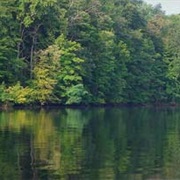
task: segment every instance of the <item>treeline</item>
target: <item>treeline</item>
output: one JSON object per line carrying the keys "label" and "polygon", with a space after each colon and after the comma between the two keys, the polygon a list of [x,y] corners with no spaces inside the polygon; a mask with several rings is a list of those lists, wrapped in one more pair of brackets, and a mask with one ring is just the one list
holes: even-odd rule
{"label": "treeline", "polygon": [[179,102],[180,92],[180,15],[166,16],[159,5],[153,7],[140,0],[42,0],[1,0],[0,5],[0,86],[0,100],[1,104],[11,103],[16,104],[97,104],[111,103],[113,104],[124,103],[171,103]]}

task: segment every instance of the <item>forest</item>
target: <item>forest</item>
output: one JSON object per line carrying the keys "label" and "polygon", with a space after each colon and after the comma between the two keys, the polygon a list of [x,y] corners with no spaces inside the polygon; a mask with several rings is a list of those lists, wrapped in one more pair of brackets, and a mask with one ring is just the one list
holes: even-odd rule
{"label": "forest", "polygon": [[37,104],[40,105],[50,105],[55,104],[68,105],[109,104],[178,104],[180,100],[180,15],[166,15],[159,4],[155,6],[150,5],[141,0],[42,0],[0,0],[0,7],[0,104],[27,105]]}

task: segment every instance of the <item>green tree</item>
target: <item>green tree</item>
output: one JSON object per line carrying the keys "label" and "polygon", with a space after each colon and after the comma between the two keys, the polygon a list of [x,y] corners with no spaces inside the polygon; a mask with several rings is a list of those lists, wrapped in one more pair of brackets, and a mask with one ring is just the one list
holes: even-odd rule
{"label": "green tree", "polygon": [[55,39],[58,37],[61,31],[65,25],[65,21],[64,17],[66,12],[64,8],[59,6],[57,0],[47,0],[43,1],[39,0],[30,0],[21,1],[19,0],[17,6],[18,10],[17,17],[16,17],[19,24],[19,32],[20,40],[18,44],[18,56],[24,58],[26,63],[27,63],[27,68],[25,74],[26,77],[32,79],[34,66],[35,64],[35,55],[39,50],[47,48],[48,46],[53,44]]}
{"label": "green tree", "polygon": [[54,92],[55,90],[55,93],[62,101],[64,104],[67,100],[67,90],[68,92],[70,88],[74,86],[82,83],[82,65],[84,61],[83,59],[79,58],[76,54],[76,53],[80,48],[80,44],[77,43],[73,41],[68,41],[62,34],[61,36],[57,38],[55,44],[59,47],[60,51],[60,57],[59,61],[60,67],[60,73],[56,74],[57,78],[57,82]]}
{"label": "green tree", "polygon": [[179,101],[180,93],[180,50],[179,48],[180,44],[178,40],[180,37],[180,31],[179,33],[180,28],[180,24],[179,19],[180,21],[180,15],[173,15],[168,18],[167,21],[165,28],[165,31],[163,35],[165,46],[165,56],[164,58],[166,63],[168,64],[168,68],[167,75],[170,80],[167,85],[167,89],[168,93],[171,98],[170,99],[172,102]]}
{"label": "green tree", "polygon": [[1,36],[0,43],[0,79],[1,83],[3,81],[7,84],[11,84],[19,80],[23,79],[21,75],[22,71],[22,70],[25,66],[23,59],[19,58],[17,54],[17,50],[16,46],[19,41],[18,28],[18,24],[16,20],[17,7],[16,7],[14,2],[10,0],[6,1],[2,0],[0,3],[0,27],[1,25],[0,34],[0,38]]}

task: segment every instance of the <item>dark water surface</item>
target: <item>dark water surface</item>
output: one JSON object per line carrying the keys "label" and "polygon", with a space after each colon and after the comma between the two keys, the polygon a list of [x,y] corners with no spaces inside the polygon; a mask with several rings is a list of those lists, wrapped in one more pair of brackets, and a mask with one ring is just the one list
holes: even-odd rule
{"label": "dark water surface", "polygon": [[20,110],[4,111],[0,112],[0,180],[26,180],[33,179],[54,180],[58,179],[79,180],[115,180],[140,180],[147,179],[151,180],[168,179],[180,179],[180,109],[163,108],[159,109],[149,108],[89,108],[85,109],[62,109],[40,110],[35,111],[31,110]]}

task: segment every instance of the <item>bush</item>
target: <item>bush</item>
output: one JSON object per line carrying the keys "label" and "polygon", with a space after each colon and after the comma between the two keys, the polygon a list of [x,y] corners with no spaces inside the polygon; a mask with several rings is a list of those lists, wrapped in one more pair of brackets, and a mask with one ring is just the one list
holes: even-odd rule
{"label": "bush", "polygon": [[27,87],[22,87],[19,82],[15,85],[10,87],[6,90],[6,92],[8,95],[7,99],[6,100],[15,104],[27,104],[31,103],[32,99],[31,101],[31,94],[33,90],[31,88]]}
{"label": "bush", "polygon": [[5,84],[3,82],[0,86],[0,103],[3,104],[7,102],[8,100],[8,94],[6,90]]}
{"label": "bush", "polygon": [[75,85],[70,88],[69,89],[66,93],[67,99],[66,104],[85,104],[89,102],[90,98],[90,93],[89,95],[88,91],[86,91],[83,85],[84,84],[79,84]]}

